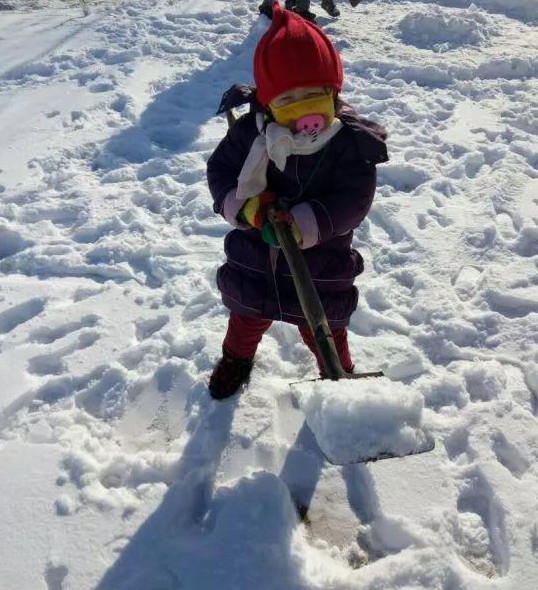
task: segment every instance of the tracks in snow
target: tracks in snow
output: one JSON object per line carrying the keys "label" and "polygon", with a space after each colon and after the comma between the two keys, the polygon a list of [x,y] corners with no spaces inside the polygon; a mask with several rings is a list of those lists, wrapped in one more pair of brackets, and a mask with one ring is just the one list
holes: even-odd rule
{"label": "tracks in snow", "polygon": [[[2,84],[11,91],[38,91],[59,83],[85,90],[68,105],[58,98],[34,119],[50,134],[62,134],[62,148],[32,157],[28,186],[2,182],[0,245],[0,369],[10,371],[9,400],[3,402],[2,437],[59,446],[66,452],[58,476],[57,515],[75,519],[84,508],[128,523],[151,500],[157,507],[135,536],[113,538],[106,556],[112,568],[101,586],[120,589],[128,558],[144,547],[151,555],[133,574],[139,587],[176,585],[193,559],[210,587],[217,579],[198,555],[211,553],[223,538],[236,540],[239,515],[255,548],[266,547],[256,531],[266,530],[282,552],[252,577],[288,572],[280,587],[290,587],[291,572],[300,569],[288,550],[295,520],[287,489],[310,505],[310,540],[298,552],[345,566],[343,588],[370,588],[368,563],[383,572],[385,586],[397,588],[409,582],[429,590],[495,578],[524,580],[516,555],[528,555],[537,544],[536,523],[518,520],[532,509],[524,490],[536,483],[536,296],[535,265],[537,252],[536,145],[534,41],[524,50],[514,33],[535,31],[523,23],[477,10],[423,4],[403,13],[401,3],[372,3],[364,10],[369,28],[348,26],[357,15],[343,6],[344,18],[326,25],[343,50],[347,76],[345,93],[362,113],[390,125],[392,163],[379,169],[380,188],[371,215],[356,233],[356,244],[367,260],[367,271],[359,281],[363,297],[349,334],[352,351],[364,369],[377,368],[422,390],[427,420],[441,443],[435,457],[411,458],[406,473],[397,465],[338,469],[322,464],[302,430],[302,417],[290,410],[286,383],[314,372],[314,364],[292,327],[273,328],[263,342],[251,385],[242,397],[221,405],[210,402],[203,382],[219,353],[227,317],[219,302],[214,279],[226,226],[214,216],[205,183],[206,158],[225,131],[225,122],[212,116],[220,94],[233,82],[248,78],[252,50],[262,29],[246,2],[195,8],[137,4],[117,6],[93,28],[103,46],[65,47],[60,54],[40,58]],[[54,563],[46,569],[45,582],[56,590],[74,568]],[[499,39],[513,39],[523,58],[497,56]],[[445,23],[451,36],[435,49],[435,30]],[[426,560],[436,572],[417,581],[418,566]],[[275,523],[262,520],[268,505],[274,508]],[[431,479],[445,493],[442,498],[427,489]],[[415,35],[425,14],[425,40]],[[382,60],[369,49],[384,46]],[[412,512],[418,501],[424,513]]]}

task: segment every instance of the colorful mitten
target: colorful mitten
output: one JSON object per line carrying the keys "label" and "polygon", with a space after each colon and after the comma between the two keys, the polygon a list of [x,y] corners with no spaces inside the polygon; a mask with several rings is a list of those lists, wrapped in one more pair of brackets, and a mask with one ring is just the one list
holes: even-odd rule
{"label": "colorful mitten", "polygon": [[[288,223],[291,227],[293,236],[298,244],[300,244],[302,240],[302,236],[299,228],[292,215],[286,211],[278,211],[276,214],[277,220],[281,222]],[[262,228],[262,239],[271,246],[280,247],[279,243],[272,225],[270,222],[266,222]]]}
{"label": "colorful mitten", "polygon": [[276,201],[276,195],[271,192],[263,192],[258,195],[247,200],[240,211],[237,216],[238,221],[248,224],[260,230],[261,230],[266,220],[268,206]]}

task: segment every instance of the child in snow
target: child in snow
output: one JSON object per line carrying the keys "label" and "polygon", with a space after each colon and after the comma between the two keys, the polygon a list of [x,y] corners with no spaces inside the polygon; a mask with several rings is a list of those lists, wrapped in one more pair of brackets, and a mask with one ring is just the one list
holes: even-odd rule
{"label": "child in snow", "polygon": [[217,272],[217,282],[224,303],[230,310],[229,324],[223,344],[223,355],[211,375],[209,388],[214,399],[231,396],[249,376],[258,344],[274,319],[297,325],[303,340],[316,357],[321,373],[323,366],[296,294],[289,268],[267,220],[267,206],[276,200],[288,210],[285,216],[302,251],[324,307],[342,367],[352,373],[353,365],[348,347],[346,326],[357,305],[358,291],[352,282],[363,270],[363,259],[351,246],[353,231],[364,219],[372,203],[376,184],[376,163],[388,161],[384,128],[357,115],[355,111],[338,97],[343,81],[343,71],[339,55],[329,39],[319,28],[290,11],[284,10],[274,1],[272,24],[257,46],[254,58],[255,88],[236,85],[224,95],[219,113],[249,101],[252,110],[237,120],[208,160],[207,175],[215,210],[236,228],[225,237],[224,245],[227,261]]}

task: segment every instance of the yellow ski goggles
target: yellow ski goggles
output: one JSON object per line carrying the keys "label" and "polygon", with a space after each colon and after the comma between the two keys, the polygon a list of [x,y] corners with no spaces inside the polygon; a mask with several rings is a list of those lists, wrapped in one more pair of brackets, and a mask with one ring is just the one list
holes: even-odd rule
{"label": "yellow ski goggles", "polygon": [[324,127],[328,127],[335,118],[335,112],[334,99],[332,94],[315,97],[291,103],[280,107],[269,105],[270,110],[277,124],[287,127],[294,127],[294,132],[296,129],[296,123],[303,118],[313,114],[322,116],[325,121]]}

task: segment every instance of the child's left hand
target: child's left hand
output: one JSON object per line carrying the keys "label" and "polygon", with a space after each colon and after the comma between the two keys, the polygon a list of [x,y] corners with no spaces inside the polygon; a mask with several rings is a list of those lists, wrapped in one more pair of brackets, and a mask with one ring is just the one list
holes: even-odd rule
{"label": "child's left hand", "polygon": [[[247,200],[237,216],[238,220],[260,230],[262,238],[268,245],[279,247],[279,243],[273,228],[267,217],[268,208],[271,204],[275,203],[277,199],[274,193],[267,191]],[[276,212],[276,217],[278,221],[285,223],[291,226],[293,235],[298,244],[301,244],[302,238],[300,230],[293,217],[288,211],[281,210]]]}
{"label": "child's left hand", "polygon": [[269,191],[265,191],[253,197],[249,198],[244,204],[237,217],[239,221],[247,224],[257,229],[262,230],[263,226],[267,220],[267,212],[270,205],[276,202],[277,198],[275,194]]}

